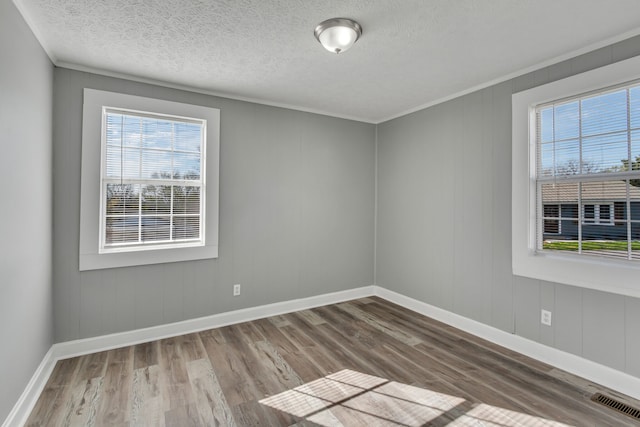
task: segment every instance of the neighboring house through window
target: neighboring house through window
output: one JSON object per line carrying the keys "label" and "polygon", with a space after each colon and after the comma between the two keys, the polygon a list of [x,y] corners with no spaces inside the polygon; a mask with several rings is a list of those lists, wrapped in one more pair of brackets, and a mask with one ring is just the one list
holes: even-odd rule
{"label": "neighboring house through window", "polygon": [[[536,232],[537,239],[536,250],[568,251],[574,254],[618,258],[630,260],[640,259],[640,250],[637,246],[636,235],[640,227],[640,217],[635,217],[633,209],[640,201],[637,195],[637,178],[640,174],[640,83],[635,82],[618,86],[610,87],[569,98],[565,98],[535,106],[535,135],[531,143],[536,151],[535,180],[538,203],[543,207],[542,225]],[[558,205],[549,204],[550,199],[560,204],[574,203],[581,207],[576,232],[561,234],[552,242],[548,241],[546,234],[552,233],[553,224],[557,224],[559,229],[562,222],[559,206],[557,214],[547,211]],[[620,201],[632,214],[614,223],[614,201]],[[614,231],[603,225],[618,227]]]}
{"label": "neighboring house through window", "polygon": [[609,204],[583,204],[583,224],[613,225],[613,203]]}
{"label": "neighboring house through window", "polygon": [[561,234],[561,223],[560,219],[561,215],[560,213],[561,205],[557,204],[543,204],[543,217],[544,215],[543,224],[543,232],[546,234]]}
{"label": "neighboring house through window", "polygon": [[515,94],[512,99],[513,119],[513,201],[512,222],[514,274],[518,275],[640,296],[640,283],[636,280],[640,272],[640,56]]}

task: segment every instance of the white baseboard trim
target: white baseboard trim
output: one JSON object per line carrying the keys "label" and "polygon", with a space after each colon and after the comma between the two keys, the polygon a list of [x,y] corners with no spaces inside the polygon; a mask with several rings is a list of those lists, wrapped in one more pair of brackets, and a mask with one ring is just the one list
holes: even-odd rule
{"label": "white baseboard trim", "polygon": [[343,291],[237,310],[189,320],[141,329],[54,344],[47,353],[16,404],[5,421],[1,427],[11,427],[24,425],[52,372],[57,361],[68,358],[161,339],[263,318],[293,312],[374,295],[373,285],[359,288]]}
{"label": "white baseboard trim", "polygon": [[6,427],[20,426],[24,425],[52,372],[56,362],[53,352],[53,346],[45,355],[26,387],[22,394],[1,426]]}
{"label": "white baseboard trim", "polygon": [[374,286],[375,295],[411,310],[447,324],[499,345],[515,351],[573,374],[620,392],[636,399],[640,399],[640,379],[625,373],[583,358],[530,340],[473,320],[378,286]]}
{"label": "white baseboard trim", "polygon": [[53,345],[54,355],[58,360],[111,349],[187,334],[224,326],[307,309],[373,295],[374,291],[373,286],[367,286],[359,288],[264,305],[231,311],[203,317],[141,329],[60,343]]}
{"label": "white baseboard trim", "polygon": [[1,427],[23,426],[26,421],[52,372],[57,361],[72,357],[205,330],[326,305],[374,295],[492,342],[640,400],[640,379],[597,363],[535,342],[456,314],[378,286],[373,285],[354,289],[226,312],[214,315],[136,330],[54,344],[46,354],[18,401]]}

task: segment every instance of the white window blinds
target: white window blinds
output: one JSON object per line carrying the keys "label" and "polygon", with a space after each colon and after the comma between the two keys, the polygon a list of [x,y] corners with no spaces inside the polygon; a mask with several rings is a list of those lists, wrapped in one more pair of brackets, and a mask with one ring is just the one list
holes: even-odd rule
{"label": "white window blinds", "polygon": [[563,251],[581,254],[636,260],[640,260],[640,84],[636,82],[542,105],[536,107],[536,143],[537,249]]}
{"label": "white window blinds", "polygon": [[132,250],[204,244],[204,177],[205,121],[200,120],[107,108],[103,108],[103,155],[101,189],[101,251]]}

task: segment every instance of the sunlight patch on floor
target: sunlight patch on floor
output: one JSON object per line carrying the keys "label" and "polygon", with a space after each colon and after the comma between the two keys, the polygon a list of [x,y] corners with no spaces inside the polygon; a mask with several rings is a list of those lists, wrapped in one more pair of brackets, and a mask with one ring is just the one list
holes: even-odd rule
{"label": "sunlight patch on floor", "polygon": [[441,393],[346,369],[338,372],[261,400],[261,404],[326,427],[361,425],[376,426],[420,426],[431,423],[455,427],[478,426],[523,427],[565,427],[569,425],[534,416],[489,405],[469,402],[462,398]]}

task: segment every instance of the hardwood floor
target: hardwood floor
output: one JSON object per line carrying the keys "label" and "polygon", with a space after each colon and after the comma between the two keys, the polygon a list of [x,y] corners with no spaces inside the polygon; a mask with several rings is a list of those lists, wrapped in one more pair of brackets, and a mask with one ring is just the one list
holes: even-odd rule
{"label": "hardwood floor", "polygon": [[88,426],[92,425],[173,426],[290,426],[421,426],[487,426],[608,426],[639,425],[633,419],[591,402],[589,398],[597,390],[637,405],[636,401],[383,300],[372,297],[69,359],[58,362],[28,421],[27,426]]}

